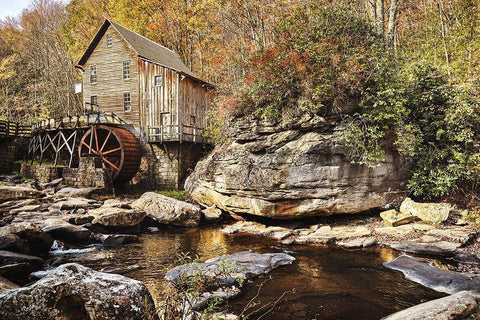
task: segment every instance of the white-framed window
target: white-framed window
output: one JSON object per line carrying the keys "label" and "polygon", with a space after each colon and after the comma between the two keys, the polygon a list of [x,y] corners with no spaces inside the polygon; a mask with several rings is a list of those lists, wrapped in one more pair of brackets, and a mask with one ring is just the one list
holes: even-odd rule
{"label": "white-framed window", "polygon": [[124,108],[124,112],[130,112],[131,110],[131,96],[130,92],[124,92],[123,95]]}
{"label": "white-framed window", "polygon": [[155,75],[154,79],[155,85],[156,86],[162,86],[163,84],[163,79],[162,75]]}
{"label": "white-framed window", "polygon": [[130,78],[130,61],[123,61],[123,80],[129,80]]}
{"label": "white-framed window", "polygon": [[107,47],[112,47],[113,43],[113,39],[112,35],[107,35],[106,42],[107,40]]}
{"label": "white-framed window", "polygon": [[91,96],[90,97],[90,104],[92,107],[96,106],[94,107],[98,106],[98,97],[97,95],[93,95]]}
{"label": "white-framed window", "polygon": [[90,65],[90,83],[92,84],[96,84],[97,82],[97,69],[96,65],[92,65],[91,67]]}

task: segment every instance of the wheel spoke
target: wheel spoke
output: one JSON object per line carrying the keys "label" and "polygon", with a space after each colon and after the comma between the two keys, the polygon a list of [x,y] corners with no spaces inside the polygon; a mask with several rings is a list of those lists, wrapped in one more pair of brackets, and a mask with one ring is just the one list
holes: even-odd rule
{"label": "wheel spoke", "polygon": [[109,131],[109,132],[100,150],[99,150],[100,152],[103,151],[104,148],[112,132],[113,131]]}
{"label": "wheel spoke", "polygon": [[111,150],[109,150],[105,152],[103,152],[103,155],[105,155],[115,152],[119,151],[123,148],[121,147],[119,147]]}
{"label": "wheel spoke", "polygon": [[95,136],[96,148],[97,151],[99,151],[98,135],[98,133],[95,126],[93,128]]}
{"label": "wheel spoke", "polygon": [[84,141],[82,141],[82,144],[86,146],[89,150],[89,154],[90,153],[90,151],[94,151],[92,152],[96,154],[98,153],[94,150],[91,150],[91,149],[90,145],[89,145]]}
{"label": "wheel spoke", "polygon": [[108,164],[113,168],[117,170],[118,171],[120,171],[120,169],[107,159],[108,158],[102,157],[102,160]]}

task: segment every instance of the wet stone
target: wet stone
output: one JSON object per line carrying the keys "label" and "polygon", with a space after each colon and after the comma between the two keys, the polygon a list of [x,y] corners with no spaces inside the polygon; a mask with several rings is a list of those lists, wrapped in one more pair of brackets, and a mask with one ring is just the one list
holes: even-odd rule
{"label": "wet stone", "polygon": [[429,262],[406,255],[402,255],[394,260],[383,264],[384,266],[391,269],[401,271],[407,279],[419,283],[424,286],[440,292],[451,294],[465,290],[479,292],[480,290],[480,276],[478,275],[466,274],[442,269],[432,266]]}
{"label": "wet stone", "polygon": [[361,248],[365,248],[373,246],[376,244],[376,240],[373,238],[357,238],[359,239],[354,239],[345,241],[337,242],[337,245],[349,249]]}
{"label": "wet stone", "polygon": [[[414,320],[459,319],[478,319],[478,311],[479,307],[478,302],[478,294],[466,291],[462,291],[455,294],[443,298],[437,299],[420,304],[398,312],[384,318],[381,320]],[[472,318],[469,316],[475,316]]]}

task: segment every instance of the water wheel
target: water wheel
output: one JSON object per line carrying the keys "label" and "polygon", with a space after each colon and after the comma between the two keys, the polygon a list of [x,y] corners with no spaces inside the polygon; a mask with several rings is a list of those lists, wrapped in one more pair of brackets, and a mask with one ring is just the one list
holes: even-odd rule
{"label": "water wheel", "polygon": [[93,155],[100,158],[104,166],[110,174],[112,179],[116,183],[128,182],[137,172],[140,164],[141,154],[140,146],[136,138],[132,133],[125,129],[103,125],[97,125],[88,130],[81,139],[79,147],[79,157]]}

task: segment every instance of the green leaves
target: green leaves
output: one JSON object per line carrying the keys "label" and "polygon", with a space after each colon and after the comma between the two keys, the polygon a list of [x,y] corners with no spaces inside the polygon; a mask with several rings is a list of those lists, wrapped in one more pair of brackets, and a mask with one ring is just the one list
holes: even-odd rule
{"label": "green leaves", "polygon": [[479,177],[479,171],[475,161],[478,159],[478,151],[475,147],[475,142],[480,141],[480,106],[474,92],[466,87],[454,87],[448,84],[445,77],[436,69],[427,63],[406,64],[394,66],[380,61],[379,68],[372,85],[363,96],[360,112],[350,119],[350,129],[345,137],[348,145],[355,150],[353,161],[371,166],[378,164],[383,160],[384,148],[392,143],[398,153],[413,160],[412,175],[408,186],[415,196],[430,197],[439,197],[448,195]]}

